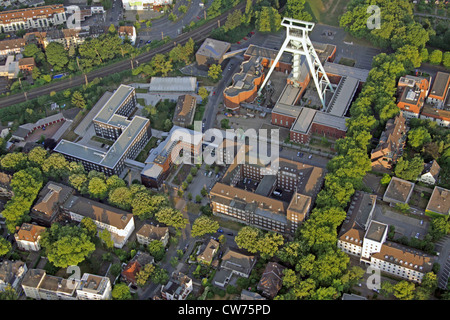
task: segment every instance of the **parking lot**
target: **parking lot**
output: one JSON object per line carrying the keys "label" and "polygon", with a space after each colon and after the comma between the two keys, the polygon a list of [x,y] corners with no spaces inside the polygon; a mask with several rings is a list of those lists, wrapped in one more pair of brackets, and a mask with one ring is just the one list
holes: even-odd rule
{"label": "parking lot", "polygon": [[395,225],[395,238],[398,238],[402,236],[405,236],[409,238],[414,238],[418,233],[418,239],[422,240],[427,233],[429,223],[424,215],[422,219],[410,216],[395,212],[386,204],[380,201],[377,201],[377,205],[372,219],[388,225]]}

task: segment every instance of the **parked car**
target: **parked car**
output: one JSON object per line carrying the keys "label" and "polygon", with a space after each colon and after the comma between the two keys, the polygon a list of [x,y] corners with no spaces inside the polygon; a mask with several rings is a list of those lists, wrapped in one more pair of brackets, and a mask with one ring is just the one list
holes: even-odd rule
{"label": "parked car", "polygon": [[420,233],[416,233],[415,238],[418,239],[420,235]]}
{"label": "parked car", "polygon": [[308,159],[311,159],[312,157],[312,155],[310,155],[309,154]]}
{"label": "parked car", "polygon": [[300,157],[300,152],[297,152],[297,156]]}
{"label": "parked car", "polygon": [[420,225],[423,225],[424,221],[422,219],[420,222]]}
{"label": "parked car", "polygon": [[217,231],[217,232],[222,233],[223,233],[223,230],[219,228]]}

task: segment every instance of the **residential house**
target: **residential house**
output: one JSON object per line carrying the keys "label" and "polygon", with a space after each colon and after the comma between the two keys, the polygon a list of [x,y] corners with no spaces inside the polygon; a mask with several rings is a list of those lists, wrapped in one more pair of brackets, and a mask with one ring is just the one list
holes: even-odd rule
{"label": "residential house", "polygon": [[61,207],[65,202],[75,191],[74,189],[65,185],[51,181],[49,181],[40,191],[35,205],[31,209],[30,216],[32,221],[36,222],[40,225],[48,227],[55,221],[62,211]]}
{"label": "residential house", "polygon": [[112,289],[110,279],[106,277],[85,273],[81,279],[80,283],[77,289],[77,298],[80,300],[107,300],[111,299]]}
{"label": "residential house", "polygon": [[391,206],[395,206],[396,203],[404,204],[408,203],[412,193],[414,189],[415,183],[410,182],[396,177],[392,177],[392,178],[383,196],[383,201],[389,202]]}
{"label": "residential house", "polygon": [[440,171],[440,167],[436,160],[433,160],[428,163],[424,163],[424,170],[418,180],[419,181],[432,185],[436,184],[438,180]]}
{"label": "residential house", "polygon": [[120,26],[118,30],[118,34],[121,39],[126,40],[124,39],[129,39],[132,45],[134,46],[136,42],[137,33],[136,32],[136,28],[133,26]]}
{"label": "residential house", "polygon": [[133,285],[136,285],[136,276],[139,271],[147,264],[153,264],[154,260],[152,256],[145,252],[139,251],[136,254],[128,263],[123,269],[121,274],[121,278],[126,282]]}
{"label": "residential house", "polygon": [[138,243],[142,244],[147,245],[152,241],[157,240],[162,242],[164,246],[166,246],[168,242],[169,238],[169,231],[168,227],[162,227],[158,225],[154,225],[145,223],[137,232],[136,235]]}
{"label": "residential house", "polygon": [[221,287],[225,287],[230,280],[233,275],[241,277],[248,278],[253,268],[256,263],[256,257],[252,255],[245,254],[240,252],[235,249],[227,248],[222,258],[222,262],[220,266],[220,270],[216,274],[214,278],[214,283]]}
{"label": "residential house", "polygon": [[178,98],[174,113],[173,120],[172,119],[173,124],[182,127],[186,127],[190,126],[193,122],[194,117],[196,108],[196,97],[186,94],[188,95],[182,95]]}
{"label": "residential house", "polygon": [[181,273],[173,272],[171,278],[166,285],[162,286],[161,291],[162,298],[166,300],[186,300],[187,296],[193,291],[193,282],[191,278],[189,278],[186,274]]}
{"label": "residential house", "polygon": [[39,243],[41,238],[41,234],[47,229],[44,227],[27,223],[23,223],[22,225],[15,234],[15,240],[17,245],[19,249],[27,251],[38,251],[42,248]]}
{"label": "residential house", "polygon": [[402,112],[393,119],[388,120],[385,129],[380,138],[377,147],[372,150],[371,155],[371,164],[373,169],[377,170],[392,169],[397,162],[397,161],[402,155],[407,135],[406,136],[407,131],[406,120],[404,117]]}
{"label": "residential house", "polygon": [[25,263],[19,260],[17,261],[3,260],[5,261],[0,262],[0,292],[4,291],[9,284],[16,292],[20,291],[20,285],[28,269]]}
{"label": "residential house", "polygon": [[272,299],[275,297],[282,286],[283,270],[286,268],[275,262],[269,262],[266,267],[259,282],[257,286],[257,290],[262,292],[262,295]]}
{"label": "residential house", "polygon": [[85,217],[91,218],[99,230],[107,229],[110,233],[113,241],[116,248],[122,248],[128,240],[128,239],[135,228],[134,219],[132,214],[123,210],[98,202],[87,199],[87,198],[71,195],[63,205],[62,208],[63,212],[73,221],[80,222]]}
{"label": "residential house", "polygon": [[450,190],[441,187],[435,186],[426,208],[425,212],[436,215],[436,214],[441,215],[450,215]]}
{"label": "residential house", "polygon": [[25,58],[19,59],[19,69],[23,72],[30,72],[37,66],[33,57],[28,57],[30,58]]}
{"label": "residential house", "polygon": [[211,264],[214,257],[218,250],[220,245],[219,242],[211,238],[197,257],[197,261],[201,263],[209,265]]}

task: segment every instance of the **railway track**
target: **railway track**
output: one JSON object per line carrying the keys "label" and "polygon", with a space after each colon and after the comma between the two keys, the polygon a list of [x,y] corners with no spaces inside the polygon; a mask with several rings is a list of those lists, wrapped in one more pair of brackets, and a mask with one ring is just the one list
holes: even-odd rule
{"label": "railway track", "polygon": [[[149,62],[157,54],[163,54],[168,52],[174,47],[179,44],[185,44],[191,37],[195,42],[199,42],[207,38],[210,32],[218,25],[218,20],[223,25],[229,13],[237,9],[243,11],[245,8],[245,1],[241,3],[222,14],[215,19],[208,22],[196,29],[186,33],[182,34],[176,38],[160,47],[151,50],[133,58],[121,61],[102,68],[98,69],[86,74],[87,80],[91,81],[96,78],[100,78],[129,69],[131,69],[131,63],[135,64],[137,60],[139,64]],[[79,75],[55,83],[32,89],[24,93],[19,93],[6,97],[0,99],[0,108],[4,108],[12,105],[36,98],[40,96],[49,94],[53,91],[57,92],[85,84],[85,75]]]}

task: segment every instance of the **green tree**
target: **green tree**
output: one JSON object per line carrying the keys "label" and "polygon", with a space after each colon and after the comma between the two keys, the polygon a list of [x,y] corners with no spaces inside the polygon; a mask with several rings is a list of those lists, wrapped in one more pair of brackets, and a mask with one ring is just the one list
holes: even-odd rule
{"label": "green tree", "polygon": [[182,12],[180,13],[185,14],[187,11],[187,7],[184,5],[180,5],[178,8],[179,12]]}
{"label": "green tree", "polygon": [[446,51],[443,56],[442,63],[446,68],[450,68],[450,51]]}
{"label": "green tree", "polygon": [[411,181],[415,181],[420,174],[423,170],[423,160],[420,156],[416,155],[413,159],[409,160],[400,157],[396,164],[394,172],[397,177],[407,180]]}
{"label": "green tree", "polygon": [[154,265],[149,263],[150,264],[146,264],[136,275],[136,281],[137,285],[141,286],[141,287],[145,285],[153,272],[155,270],[155,266]]}
{"label": "green tree", "polygon": [[416,128],[412,129],[408,132],[408,144],[413,148],[417,150],[421,149],[425,144],[431,142],[431,136],[427,129],[421,126]]}
{"label": "green tree", "polygon": [[200,237],[206,234],[209,234],[216,233],[219,228],[219,223],[206,216],[201,215],[203,216],[201,216],[195,220],[192,226],[191,235],[194,237]]}
{"label": "green tree", "polygon": [[98,235],[99,235],[100,240],[105,244],[106,248],[111,249],[114,247],[114,243],[112,239],[111,234],[107,229],[103,229],[105,230],[100,231]]}
{"label": "green tree", "polygon": [[132,201],[132,211],[133,215],[137,216],[142,220],[153,218],[155,214],[162,208],[168,206],[169,203],[167,197],[160,195],[155,195],[153,196],[146,190],[136,193]]}
{"label": "green tree", "polygon": [[130,292],[130,288],[124,283],[119,283],[115,285],[112,291],[112,298],[116,300],[130,300],[132,297]]}
{"label": "green tree", "polygon": [[429,62],[432,64],[438,65],[441,64],[443,58],[443,54],[441,50],[435,49],[437,50],[433,50],[429,56]]}
{"label": "green tree", "polygon": [[88,217],[84,217],[81,221],[81,225],[85,228],[91,237],[96,235],[97,233],[97,227],[93,220],[92,219]]}
{"label": "green tree", "polygon": [[305,9],[305,0],[288,0],[286,3],[286,8],[285,17],[287,17],[299,20],[308,21],[312,21],[312,17],[311,16]]}
{"label": "green tree", "polygon": [[0,294],[0,300],[18,300],[19,296],[14,288],[9,284],[7,284],[7,285]]}
{"label": "green tree", "polygon": [[388,185],[391,180],[391,176],[388,174],[384,174],[381,180],[380,181],[381,184],[384,185]]}
{"label": "green tree", "polygon": [[260,244],[261,244],[260,240],[262,236],[262,233],[258,228],[250,226],[244,226],[238,233],[235,238],[235,241],[239,248],[242,248],[247,250],[252,253],[257,253],[260,249]]}
{"label": "green tree", "polygon": [[98,177],[93,177],[89,182],[88,187],[88,191],[91,197],[98,199],[104,199],[107,195],[108,189],[106,184],[104,180]]}
{"label": "green tree", "polygon": [[155,214],[155,218],[160,222],[173,227],[177,229],[181,229],[186,227],[188,220],[184,218],[182,213],[178,210],[168,207],[163,207]]}
{"label": "green tree", "polygon": [[108,201],[111,205],[115,206],[124,210],[130,210],[132,206],[133,199],[133,195],[131,191],[128,187],[119,187],[110,191],[108,199]]}
{"label": "green tree", "polygon": [[11,251],[11,243],[6,240],[7,239],[1,238],[0,239],[0,256],[3,256],[7,254]]}
{"label": "green tree", "polygon": [[160,261],[164,258],[165,252],[164,244],[160,241],[158,240],[154,240],[150,242],[147,247],[150,254],[154,257],[155,261]]}
{"label": "green tree", "polygon": [[414,297],[415,286],[414,283],[406,281],[407,280],[403,280],[399,282],[393,287],[393,292],[395,297],[401,300],[412,300]]}
{"label": "green tree", "polygon": [[45,50],[46,54],[47,62],[51,64],[54,68],[56,70],[63,70],[63,69],[67,64],[69,62],[68,53],[65,49],[63,45],[57,42],[52,42],[47,45],[47,46]]}
{"label": "green tree", "polygon": [[198,91],[199,96],[204,100],[209,96],[209,93],[206,88],[202,86],[202,87],[199,88]]}
{"label": "green tree", "polygon": [[256,26],[258,31],[263,32],[274,32],[278,31],[281,27],[281,16],[276,8],[272,7],[265,6],[257,13],[256,22]]}
{"label": "green tree", "polygon": [[209,67],[208,72],[208,77],[212,79],[210,80],[216,81],[220,80],[222,76],[222,69],[220,64],[213,64]]}
{"label": "green tree", "polygon": [[42,246],[45,250],[48,260],[55,266],[65,268],[70,265],[77,265],[95,250],[95,245],[91,241],[90,237],[85,229],[74,226],[59,226],[59,224],[55,223],[42,234],[41,243]]}
{"label": "green tree", "polygon": [[74,92],[72,95],[72,97],[71,102],[74,107],[82,108],[83,109],[87,107],[86,101],[85,100],[82,94],[78,91],[74,91]]}

